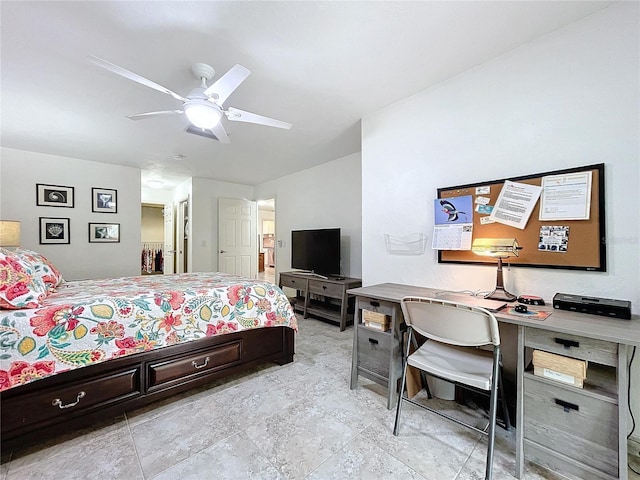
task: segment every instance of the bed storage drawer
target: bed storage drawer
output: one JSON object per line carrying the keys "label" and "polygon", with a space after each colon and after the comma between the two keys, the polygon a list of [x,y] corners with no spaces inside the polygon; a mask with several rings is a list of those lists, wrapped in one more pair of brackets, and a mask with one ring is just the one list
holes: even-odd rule
{"label": "bed storage drawer", "polygon": [[[524,380],[524,404],[525,440],[539,446],[549,447],[580,463],[616,477],[618,470],[618,407],[615,402],[593,395],[586,395],[581,391],[572,387],[556,386],[547,381],[528,376]],[[546,459],[539,459],[544,464]]]}
{"label": "bed storage drawer", "polygon": [[140,367],[132,368],[103,375],[90,380],[80,381],[59,387],[55,387],[24,397],[2,399],[2,427],[3,435],[7,432],[27,426],[57,422],[65,416],[71,416],[79,412],[100,409],[114,403],[132,398],[141,395]]}
{"label": "bed storage drawer", "polygon": [[237,340],[180,356],[161,361],[149,363],[147,367],[148,391],[163,388],[176,382],[184,383],[191,379],[203,376],[241,362],[243,350],[241,340]]}

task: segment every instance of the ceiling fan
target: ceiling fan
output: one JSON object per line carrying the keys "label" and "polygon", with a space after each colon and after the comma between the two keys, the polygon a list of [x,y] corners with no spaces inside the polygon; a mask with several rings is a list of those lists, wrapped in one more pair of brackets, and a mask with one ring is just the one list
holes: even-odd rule
{"label": "ceiling fan", "polygon": [[201,81],[201,85],[195,88],[185,97],[178,94],[152,81],[112,63],[95,56],[89,56],[89,60],[93,63],[116,74],[171,96],[183,104],[182,109],[169,110],[150,112],[127,116],[128,119],[137,120],[168,115],[185,114],[192,125],[186,130],[188,132],[214,139],[226,144],[231,142],[221,122],[223,114],[230,121],[244,122],[286,129],[290,129],[292,124],[232,107],[223,108],[224,102],[249,75],[251,71],[238,63],[208,87],[206,83],[214,77],[215,71],[211,66],[201,63],[197,63],[192,66],[192,72]]}

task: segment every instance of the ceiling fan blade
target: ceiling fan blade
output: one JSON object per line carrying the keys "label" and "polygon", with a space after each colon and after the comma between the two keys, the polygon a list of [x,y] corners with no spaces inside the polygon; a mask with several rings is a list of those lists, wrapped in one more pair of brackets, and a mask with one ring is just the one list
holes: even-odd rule
{"label": "ceiling fan blade", "polygon": [[168,110],[164,111],[160,111],[150,112],[132,115],[125,117],[133,120],[138,120],[150,118],[158,116],[164,116],[184,113],[183,110]]}
{"label": "ceiling fan blade", "polygon": [[235,121],[251,123],[275,127],[277,128],[290,129],[293,124],[271,118],[231,107],[229,107],[227,111],[224,112],[230,121]]}
{"label": "ceiling fan blade", "polygon": [[218,122],[214,127],[210,129],[215,136],[216,136],[221,143],[225,144],[229,144],[231,143],[222,123],[223,122]]}
{"label": "ceiling fan blade", "polygon": [[204,92],[204,94],[214,99],[217,104],[222,105],[235,89],[250,75],[251,71],[242,65],[237,64],[229,70],[209,87]]}
{"label": "ceiling fan blade", "polygon": [[112,63],[90,54],[89,60],[93,63],[105,69],[131,80],[171,96],[180,101],[186,101],[186,99],[180,95],[152,81]]}

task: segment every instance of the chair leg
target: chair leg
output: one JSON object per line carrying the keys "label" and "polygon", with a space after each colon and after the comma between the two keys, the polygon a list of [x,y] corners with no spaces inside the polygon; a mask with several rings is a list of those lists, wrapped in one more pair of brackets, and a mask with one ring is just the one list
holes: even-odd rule
{"label": "chair leg", "polygon": [[486,462],[486,467],[485,480],[492,480],[492,469],[495,440],[495,432],[497,412],[498,394],[498,387],[500,371],[499,362],[500,349],[496,346],[494,349],[494,360],[492,376],[492,383],[491,388],[489,421],[488,442]]}
{"label": "chair leg", "polygon": [[408,354],[411,343],[412,329],[409,327],[407,335],[408,337],[405,351],[403,353],[403,368],[400,391],[398,397],[396,413],[393,433],[396,437],[398,435],[399,427],[399,423],[401,412],[402,404],[406,382],[406,374],[408,366]]}
{"label": "chair leg", "polygon": [[507,431],[511,431],[512,425],[510,419],[504,386],[502,379],[502,370],[503,369],[499,368],[498,386],[500,398],[501,398],[501,403],[503,414],[504,427]]}

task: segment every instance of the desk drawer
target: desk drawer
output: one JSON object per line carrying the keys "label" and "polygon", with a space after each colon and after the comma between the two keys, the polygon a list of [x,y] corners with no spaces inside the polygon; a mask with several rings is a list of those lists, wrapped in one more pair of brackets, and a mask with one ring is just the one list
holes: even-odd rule
{"label": "desk drawer", "polygon": [[327,282],[324,282],[320,280],[309,280],[308,288],[310,293],[315,294],[321,295],[333,298],[342,298],[344,290],[344,286],[340,284],[336,284]]}
{"label": "desk drawer", "polygon": [[389,371],[391,347],[391,343],[394,337],[388,333],[379,332],[369,329],[362,325],[358,325],[358,344],[357,348],[358,360],[358,366],[365,368],[385,378],[389,378]]}
{"label": "desk drawer", "polygon": [[281,287],[288,287],[293,288],[299,290],[306,290],[307,286],[307,279],[290,276],[281,274],[280,281]]}
{"label": "desk drawer", "polygon": [[362,297],[357,297],[357,308],[371,311],[387,315],[391,317],[393,316],[394,312],[400,313],[400,304],[392,302],[380,300],[372,298]]}
{"label": "desk drawer", "polygon": [[584,394],[569,387],[555,386],[527,375],[524,380],[524,435],[527,440],[549,448],[581,463],[617,477],[618,467],[618,449],[617,404]]}
{"label": "desk drawer", "polygon": [[556,332],[535,328],[527,328],[525,331],[525,345],[529,347],[570,357],[611,366],[617,366],[617,344],[610,342],[584,337]]}

